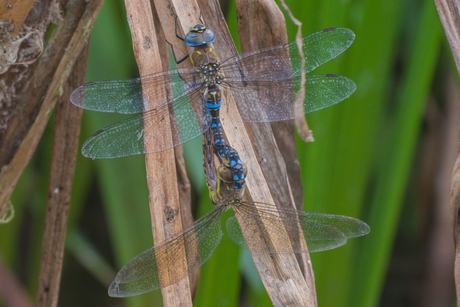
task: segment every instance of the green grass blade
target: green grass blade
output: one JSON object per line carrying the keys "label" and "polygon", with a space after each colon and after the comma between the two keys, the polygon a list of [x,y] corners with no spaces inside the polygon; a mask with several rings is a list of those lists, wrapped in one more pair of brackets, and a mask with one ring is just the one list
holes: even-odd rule
{"label": "green grass blade", "polygon": [[[240,273],[238,269],[239,253],[239,246],[235,245],[225,232],[219,244],[210,259],[201,267],[200,274],[200,278],[198,290],[194,301],[194,305],[203,307],[210,306],[238,306],[240,282]],[[203,191],[199,209],[199,215],[200,217],[214,208],[209,198],[209,192],[205,186]],[[231,214],[231,210],[224,213],[221,221],[225,221]],[[224,232],[225,225],[221,228]]]}
{"label": "green grass blade", "polygon": [[[115,272],[119,269],[136,255],[153,246],[148,200],[148,194],[145,177],[144,155],[120,159],[102,160],[91,161],[96,167],[98,176],[97,181],[102,193],[102,199],[105,209],[114,256],[116,260]],[[123,1],[110,1],[105,4],[100,14],[92,33],[87,77],[88,81],[114,79],[131,78],[136,76],[135,65]],[[96,112],[85,112],[83,124],[87,126],[92,133],[110,124],[117,122],[121,118],[113,114],[103,114]],[[161,293],[157,291],[140,296],[131,298],[125,300],[128,306],[148,306],[154,302],[161,307]],[[82,135],[85,140],[90,135]]]}
{"label": "green grass blade", "polygon": [[[356,33],[356,40],[345,53],[312,73],[336,73],[351,78],[357,85],[357,91],[348,99],[333,107],[315,113],[307,117],[316,142],[309,145],[298,141],[298,154],[302,169],[305,197],[306,211],[349,215],[366,220],[361,212],[368,189],[368,179],[373,170],[374,156],[373,149],[377,140],[376,135],[381,118],[381,111],[386,101],[387,85],[386,80],[390,78],[392,72],[390,69],[394,60],[394,50],[401,13],[402,5],[396,2],[384,3],[370,1],[361,3],[337,3],[337,1],[322,1],[321,5],[311,6],[307,16],[299,16],[304,23],[303,34],[334,26],[347,27]],[[332,251],[312,254],[319,306],[346,306],[348,297],[360,297],[362,291],[352,288],[355,278],[362,278],[353,274],[360,265],[356,260],[357,255],[361,255],[362,238],[349,240],[346,246]]]}
{"label": "green grass blade", "polygon": [[359,270],[362,278],[358,280],[354,286],[364,294],[358,299],[352,299],[349,306],[374,306],[378,303],[384,277],[390,254],[407,181],[414,152],[425,104],[432,80],[436,62],[440,49],[440,42],[442,30],[437,12],[433,2],[428,0],[424,3],[412,48],[407,56],[408,62],[408,67],[403,76],[400,91],[397,97],[394,121],[391,128],[388,144],[384,155],[385,159],[379,171],[379,176],[377,188],[371,208],[369,223],[373,229],[373,233],[365,239]]}

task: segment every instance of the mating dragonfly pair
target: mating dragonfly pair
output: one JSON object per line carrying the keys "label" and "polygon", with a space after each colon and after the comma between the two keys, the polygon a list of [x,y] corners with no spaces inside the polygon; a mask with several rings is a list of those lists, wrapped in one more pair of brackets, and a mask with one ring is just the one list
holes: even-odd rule
{"label": "mating dragonfly pair", "polygon": [[[211,131],[205,133],[203,144],[204,160],[204,167],[211,199],[217,207],[180,232],[163,242],[145,251],[134,258],[120,270],[109,289],[109,295],[116,297],[126,297],[140,294],[176,283],[195,271],[210,258],[219,243],[222,236],[220,219],[224,211],[233,208],[234,214],[226,222],[227,233],[233,241],[242,247],[252,252],[291,253],[315,252],[332,249],[345,244],[348,238],[366,235],[370,230],[367,224],[357,219],[345,216],[304,212],[293,209],[279,208],[272,204],[243,201],[244,183],[242,188],[235,187],[231,168],[221,163],[216,171],[213,165],[212,152]],[[260,234],[263,239],[256,235],[247,234]],[[235,151],[230,147],[228,151]]]}
{"label": "mating dragonfly pair", "polygon": [[[181,144],[204,133],[205,171],[212,198],[216,208],[171,238],[154,246],[136,257],[120,270],[109,290],[109,295],[121,297],[136,295],[173,284],[189,275],[209,258],[218,244],[221,236],[220,217],[225,210],[233,208],[235,215],[228,219],[226,224],[228,234],[237,244],[254,252],[299,253],[307,251],[305,243],[298,241],[299,234],[305,237],[310,252],[331,249],[345,244],[348,238],[364,235],[369,232],[368,224],[353,218],[278,208],[274,205],[243,200],[245,177],[243,164],[240,160],[237,152],[226,143],[222,136],[219,117],[222,91],[231,91],[243,122],[272,122],[294,118],[294,91],[300,84],[300,57],[295,43],[239,54],[221,63],[210,45],[214,40],[214,34],[201,23],[192,28],[184,40],[186,45],[195,48],[190,57],[194,67],[180,68],[136,79],[90,82],[76,89],[71,96],[72,103],[86,109],[99,111],[138,114],[133,117],[98,131],[85,142],[82,152],[85,156],[95,158],[111,158],[150,152],[158,152]],[[354,41],[354,32],[343,28],[328,28],[303,38],[303,53],[306,58],[306,73],[340,54]],[[307,75],[306,90],[308,94],[304,102],[304,112],[309,113],[333,105],[348,97],[355,89],[355,84],[348,78],[333,74],[321,75]],[[272,247],[262,246],[256,237],[243,236],[247,229],[261,229],[265,227],[271,235]],[[154,133],[168,118],[173,138],[165,141],[165,137]],[[144,96],[141,89],[162,87],[169,90],[159,92],[156,97]],[[211,164],[212,150],[222,163],[216,172]],[[154,99],[163,103],[155,109],[150,109],[149,104]],[[185,251],[187,258],[179,258],[180,251]],[[244,224],[244,231],[240,229],[237,219]],[[186,270],[179,269],[180,265],[186,261]],[[144,141],[153,145],[145,149]]]}

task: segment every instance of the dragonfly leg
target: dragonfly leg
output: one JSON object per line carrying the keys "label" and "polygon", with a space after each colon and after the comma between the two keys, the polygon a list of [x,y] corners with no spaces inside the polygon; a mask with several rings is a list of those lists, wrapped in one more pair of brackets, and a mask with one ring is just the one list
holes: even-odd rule
{"label": "dragonfly leg", "polygon": [[194,88],[195,87],[197,83],[195,75],[193,78],[193,82],[191,83],[182,77],[181,74],[178,73],[179,78],[190,88]]}
{"label": "dragonfly leg", "polygon": [[[176,64],[178,64],[182,63],[185,59],[189,57],[189,54],[186,55],[182,58],[178,60],[177,59],[175,54],[173,45],[167,40],[166,41],[170,46]],[[175,31],[176,37],[183,41],[185,41],[185,39],[178,34],[177,29],[177,22],[178,16],[175,12],[173,8],[171,8],[172,13],[175,17]]]}
{"label": "dragonfly leg", "polygon": [[[173,45],[167,40],[165,38],[165,40],[170,46],[172,54],[174,58],[176,64],[180,64],[181,63],[190,56],[188,55],[190,54],[187,54],[182,58],[178,60],[176,57]],[[177,37],[177,34],[176,35]]]}
{"label": "dragonfly leg", "polygon": [[177,29],[177,22],[178,16],[175,12],[172,6],[171,8],[172,12],[175,17],[175,31],[176,37],[183,41],[185,41],[185,39],[178,34]]}
{"label": "dragonfly leg", "polygon": [[199,19],[202,24],[204,25],[204,20],[203,22],[202,15],[203,17],[202,12],[200,8],[200,15]]}

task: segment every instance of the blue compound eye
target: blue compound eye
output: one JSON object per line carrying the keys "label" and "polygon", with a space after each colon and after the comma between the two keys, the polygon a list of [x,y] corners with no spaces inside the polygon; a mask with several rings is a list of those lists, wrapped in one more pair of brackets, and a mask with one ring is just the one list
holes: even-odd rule
{"label": "blue compound eye", "polygon": [[201,34],[190,33],[186,35],[185,40],[185,44],[188,46],[193,47],[200,46],[204,44],[203,39]]}
{"label": "blue compound eye", "polygon": [[214,42],[215,38],[214,33],[210,30],[208,29],[204,31],[202,35],[203,37],[203,41],[208,44],[209,43],[210,43]]}

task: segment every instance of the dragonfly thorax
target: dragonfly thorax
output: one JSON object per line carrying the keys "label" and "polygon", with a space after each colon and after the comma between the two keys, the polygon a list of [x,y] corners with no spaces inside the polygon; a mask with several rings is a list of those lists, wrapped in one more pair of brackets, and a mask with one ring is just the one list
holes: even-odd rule
{"label": "dragonfly thorax", "polygon": [[200,47],[196,47],[195,49],[190,56],[191,61],[193,66],[201,69],[202,67],[207,65],[211,63],[217,64],[219,69],[220,69],[220,67],[219,60],[215,51],[211,46],[202,46]]}
{"label": "dragonfly thorax", "polygon": [[205,87],[207,87],[215,85],[219,85],[223,82],[223,78],[220,73],[220,67],[218,62],[214,63],[211,63],[203,65],[201,65],[200,70],[200,77],[204,78],[204,83]]}

